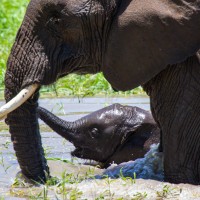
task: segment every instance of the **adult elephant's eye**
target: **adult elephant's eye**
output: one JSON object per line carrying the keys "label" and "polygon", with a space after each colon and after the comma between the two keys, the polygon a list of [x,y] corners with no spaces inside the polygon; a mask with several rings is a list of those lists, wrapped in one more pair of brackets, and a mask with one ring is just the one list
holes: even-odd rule
{"label": "adult elephant's eye", "polygon": [[62,18],[63,20],[63,15],[61,14],[62,13],[57,11],[53,10],[55,11],[50,11],[49,16],[48,14],[47,25],[50,27],[56,27],[61,24]]}
{"label": "adult elephant's eye", "polygon": [[50,34],[51,34],[55,37],[56,37],[60,38],[61,36],[62,25],[62,21],[63,21],[61,17],[57,15],[53,15],[55,16],[51,16],[47,22],[46,24],[47,28],[48,31],[49,29]]}
{"label": "adult elephant's eye", "polygon": [[97,138],[99,135],[99,130],[97,128],[93,128],[90,133],[91,137],[93,138]]}
{"label": "adult elephant's eye", "polygon": [[61,21],[61,19],[60,18],[56,18],[52,17],[53,18],[49,18],[51,19],[48,21],[54,25],[59,25]]}

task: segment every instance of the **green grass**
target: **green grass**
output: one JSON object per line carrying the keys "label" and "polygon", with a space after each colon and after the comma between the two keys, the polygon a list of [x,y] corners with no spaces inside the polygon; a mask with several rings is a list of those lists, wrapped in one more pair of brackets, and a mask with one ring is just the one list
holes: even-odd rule
{"label": "green grass", "polygon": [[26,8],[27,5],[29,1],[27,0],[1,0],[0,5],[0,87],[3,88],[4,77],[6,66],[6,61],[15,38],[15,36],[20,25],[22,21]]}
{"label": "green grass", "polygon": [[[141,87],[134,90],[123,93],[121,92],[115,93],[112,89],[110,85],[105,79],[101,73],[94,75],[87,75],[83,76],[77,75],[70,75],[58,81],[55,85],[42,88],[41,92],[43,96],[47,95],[48,96],[76,96],[81,97],[97,95],[111,95],[115,94],[120,95],[145,94],[144,93]],[[6,64],[8,56],[16,35],[18,28],[19,28],[26,10],[26,6],[28,5],[29,0],[1,0],[0,7],[0,93],[3,93],[4,87],[4,77],[6,68]]]}
{"label": "green grass", "polygon": [[124,92],[114,92],[110,84],[105,80],[104,76],[100,73],[99,73],[95,75],[84,75],[84,76],[73,74],[61,79],[57,81],[54,85],[46,87],[43,87],[41,91],[43,97],[51,95],[52,96],[75,96],[79,98],[82,98],[88,96],[95,96],[93,95],[99,96],[106,95],[110,95],[114,96],[115,95],[126,96],[138,94],[142,95],[145,94],[141,86],[133,90]]}

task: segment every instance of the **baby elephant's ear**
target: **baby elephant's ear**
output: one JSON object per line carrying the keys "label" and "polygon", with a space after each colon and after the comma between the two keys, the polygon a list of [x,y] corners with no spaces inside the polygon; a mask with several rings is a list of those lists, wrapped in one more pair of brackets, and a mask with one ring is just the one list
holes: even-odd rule
{"label": "baby elephant's ear", "polygon": [[175,64],[183,61],[188,57],[195,54],[200,47],[200,1],[194,1],[177,0],[173,1],[147,0],[135,0],[133,1],[123,1],[119,10],[115,18],[111,28],[109,37],[107,41],[107,50],[105,54],[105,61],[103,69],[104,75],[115,89],[122,90],[131,89],[148,81],[162,70],[168,65]]}

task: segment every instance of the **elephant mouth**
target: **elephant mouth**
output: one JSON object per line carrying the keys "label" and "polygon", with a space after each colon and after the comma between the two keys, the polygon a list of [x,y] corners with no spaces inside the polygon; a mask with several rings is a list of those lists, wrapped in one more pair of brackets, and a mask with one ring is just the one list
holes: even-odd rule
{"label": "elephant mouth", "polygon": [[84,149],[82,147],[76,146],[75,145],[75,150],[71,152],[71,155],[75,157],[82,158],[84,159]]}
{"label": "elephant mouth", "polygon": [[75,157],[87,160],[93,160],[99,162],[100,162],[96,154],[98,153],[95,150],[88,147],[75,146],[75,150],[72,151],[71,154],[74,158]]}
{"label": "elephant mouth", "polygon": [[91,154],[93,153],[94,155],[94,153],[91,149],[84,147],[76,146],[74,151],[71,152],[71,155],[74,157],[76,157],[81,159],[84,160],[80,162],[85,164],[84,165],[98,166],[98,168],[104,168],[104,163],[100,161],[97,160],[99,159],[95,159],[93,154],[93,157]]}

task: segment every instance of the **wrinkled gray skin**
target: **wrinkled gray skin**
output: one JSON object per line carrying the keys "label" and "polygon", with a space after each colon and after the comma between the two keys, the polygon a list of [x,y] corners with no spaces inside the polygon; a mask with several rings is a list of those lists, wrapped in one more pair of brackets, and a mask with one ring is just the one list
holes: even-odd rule
{"label": "wrinkled gray skin", "polygon": [[[116,90],[128,90],[144,84],[151,101],[151,111],[162,132],[162,140],[164,155],[164,164],[165,180],[176,183],[182,182],[187,183],[200,184],[200,122],[200,101],[199,97],[200,91],[200,66],[199,62],[200,58],[197,52],[200,48],[200,0],[195,0],[31,0],[11,51],[8,61],[5,80],[5,97],[8,102],[25,87],[37,82],[40,86],[52,84],[61,77],[73,73],[81,74],[103,72],[104,76]],[[23,174],[36,181],[45,182],[49,172],[41,141],[36,110],[37,110],[39,96],[38,91],[20,107],[8,115],[7,120],[17,158]]]}
{"label": "wrinkled gray skin", "polygon": [[125,106],[118,104],[115,104],[101,109],[73,122],[67,122],[57,117],[50,112],[43,108],[39,107],[38,112],[40,118],[55,131],[60,135],[74,144],[75,149],[72,153],[72,155],[80,158],[94,160],[102,163],[102,167],[107,167],[111,163],[118,163],[116,164],[143,157],[145,153],[149,150],[151,145],[155,143],[159,143],[160,131],[152,116],[149,112],[137,107]]}

